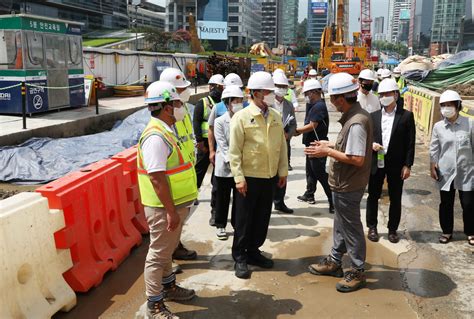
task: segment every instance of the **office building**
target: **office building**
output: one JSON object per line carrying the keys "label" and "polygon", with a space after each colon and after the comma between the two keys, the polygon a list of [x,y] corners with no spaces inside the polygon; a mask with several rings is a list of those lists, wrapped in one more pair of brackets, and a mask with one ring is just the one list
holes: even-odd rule
{"label": "office building", "polygon": [[[430,53],[433,55],[449,52],[454,52],[457,46],[462,42],[469,46],[469,37],[465,37],[467,41],[463,41],[466,34],[466,25],[470,30],[470,24],[472,24],[472,2],[464,0],[434,0],[433,20],[431,30],[431,48]],[[471,19],[469,24],[469,15]],[[464,15],[465,17],[463,22]]]}
{"label": "office building", "polygon": [[307,41],[314,49],[319,50],[320,46],[322,34],[324,30],[328,23],[328,16],[330,16],[331,7],[329,5],[326,0],[321,0],[314,2],[312,2],[316,0],[311,0],[313,1],[308,1],[308,10]]}
{"label": "office building", "polygon": [[408,46],[410,51],[415,53],[422,54],[428,49],[430,43],[431,29],[433,18],[433,12],[434,4],[433,0],[416,0],[412,2],[410,21],[410,26],[408,38]]}
{"label": "office building", "polygon": [[138,5],[133,5],[131,0],[129,0],[128,11],[131,23],[130,26],[145,27],[151,27],[163,31],[165,30],[165,8],[161,6],[148,2],[143,2]]}
{"label": "office building", "polygon": [[284,45],[296,46],[296,38],[298,23],[298,16],[299,0],[284,0],[282,7],[282,22],[281,20],[282,28],[282,40]]}
{"label": "office building", "polygon": [[196,16],[196,0],[179,0],[173,1],[167,0],[165,8],[165,30],[171,32],[181,29],[189,30],[189,17],[188,19],[189,12]]}
{"label": "office building", "polygon": [[408,41],[408,33],[410,23],[411,5],[411,0],[390,0],[389,3],[388,30],[388,40],[395,43]]}
{"label": "office building", "polygon": [[234,48],[240,46],[250,46],[255,43],[262,41],[262,0],[229,0],[228,9],[228,22],[229,30],[228,34],[229,40],[229,47]]}
{"label": "office building", "polygon": [[29,1],[0,1],[0,14],[9,14],[12,12],[20,13],[21,12],[36,15],[54,18],[81,22],[84,23],[83,30],[83,34],[95,31],[120,30],[129,28],[129,20],[127,4],[127,0],[113,1],[115,0],[49,0],[37,1],[31,0]]}
{"label": "office building", "polygon": [[268,44],[270,48],[274,48],[282,43],[282,6],[283,0],[262,0],[262,40]]}
{"label": "office building", "polygon": [[372,30],[373,40],[376,41],[384,41],[386,40],[386,36],[384,28],[384,17],[382,16],[380,17],[376,17],[374,20],[374,26]]}

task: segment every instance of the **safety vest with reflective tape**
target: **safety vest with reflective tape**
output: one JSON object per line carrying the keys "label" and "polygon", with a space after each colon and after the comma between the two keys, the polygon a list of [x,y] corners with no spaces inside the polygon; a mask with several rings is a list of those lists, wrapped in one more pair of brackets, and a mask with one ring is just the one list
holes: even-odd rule
{"label": "safety vest with reflective tape", "polygon": [[405,88],[406,87],[405,80],[403,77],[400,77],[397,82],[397,85],[399,89],[400,95],[403,98],[406,91]]}
{"label": "safety vest with reflective tape", "polygon": [[193,163],[174,134],[170,132],[156,119],[152,118],[143,132],[138,143],[137,160],[138,181],[142,204],[151,207],[164,207],[153,186],[147,171],[143,160],[142,147],[143,142],[149,137],[153,135],[159,136],[168,146],[172,150],[167,160],[165,173],[167,178],[173,203],[177,205],[193,201],[197,198],[198,193],[197,186],[197,179]]}
{"label": "safety vest with reflective tape", "polygon": [[204,107],[203,114],[203,122],[201,123],[202,137],[204,138],[208,138],[208,132],[209,128],[208,119],[211,111],[211,107],[208,106],[208,101],[207,103],[208,99],[213,107],[216,104],[210,96],[206,97],[205,97],[202,99],[203,103],[203,109]]}
{"label": "safety vest with reflective tape", "polygon": [[187,107],[187,103],[185,103],[184,106],[186,109],[186,113],[185,118],[181,121],[175,123],[176,132],[185,152],[189,155],[193,164],[197,163],[196,162],[195,151],[195,137],[194,137],[192,121],[189,111],[189,108]]}

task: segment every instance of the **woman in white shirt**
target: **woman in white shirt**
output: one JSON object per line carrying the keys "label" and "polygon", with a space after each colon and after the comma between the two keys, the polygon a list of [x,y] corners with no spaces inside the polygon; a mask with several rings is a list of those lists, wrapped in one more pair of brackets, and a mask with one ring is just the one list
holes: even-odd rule
{"label": "woman in white shirt", "polygon": [[[214,173],[216,180],[217,193],[215,222],[216,226],[216,235],[219,240],[226,240],[228,236],[225,229],[227,222],[231,191],[236,192],[235,185],[233,176],[231,172],[228,154],[230,138],[230,126],[231,118],[235,113],[243,108],[243,92],[239,86],[227,86],[222,93],[222,100],[227,108],[227,112],[215,120],[214,125],[214,135],[217,146],[215,161],[215,169]],[[231,225],[233,220],[234,204],[232,206]]]}
{"label": "woman in white shirt", "polygon": [[468,238],[468,243],[474,246],[474,175],[473,142],[474,138],[473,125],[473,120],[459,115],[462,100],[458,93],[448,89],[440,96],[441,113],[444,119],[436,123],[433,128],[432,137],[430,148],[431,177],[437,181],[440,191],[441,202],[439,206],[439,217],[443,234],[439,238],[439,242],[445,244],[452,239],[454,219],[454,213],[453,209],[455,197],[455,190],[458,190],[463,213],[464,232]]}

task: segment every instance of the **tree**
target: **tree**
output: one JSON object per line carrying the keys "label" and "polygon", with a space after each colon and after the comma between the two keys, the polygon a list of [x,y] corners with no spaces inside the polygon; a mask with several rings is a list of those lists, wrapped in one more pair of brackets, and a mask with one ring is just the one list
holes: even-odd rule
{"label": "tree", "polygon": [[298,44],[299,43],[304,40],[306,40],[307,32],[307,20],[306,18],[298,24],[297,29],[296,36]]}
{"label": "tree", "polygon": [[306,40],[301,40],[303,41],[298,41],[298,45],[294,51],[293,50],[293,55],[296,56],[306,56],[314,53],[314,49],[313,48]]}

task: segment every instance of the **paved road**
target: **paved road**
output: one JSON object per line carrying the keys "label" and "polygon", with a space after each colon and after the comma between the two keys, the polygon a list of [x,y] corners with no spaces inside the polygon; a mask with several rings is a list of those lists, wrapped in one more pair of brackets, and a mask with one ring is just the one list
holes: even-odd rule
{"label": "paved road", "polygon": [[[395,245],[388,242],[385,229],[379,228],[382,238],[379,243],[368,242],[367,270],[368,284],[366,288],[352,294],[340,294],[335,289],[336,278],[313,276],[306,271],[308,264],[316,262],[328,253],[332,242],[332,216],[328,212],[328,206],[322,189],[318,186],[316,206],[298,202],[295,197],[305,191],[304,155],[300,137],[292,139],[292,164],[294,169],[290,174],[286,203],[296,211],[293,215],[273,213],[268,238],[262,249],[275,260],[275,268],[263,271],[255,268],[250,280],[240,280],[233,276],[233,264],[230,252],[232,237],[226,241],[218,241],[212,228],[208,226],[210,189],[207,178],[200,194],[201,204],[193,211],[184,229],[183,240],[187,246],[197,250],[199,254],[197,261],[181,263],[185,273],[178,275],[178,281],[184,286],[194,288],[199,296],[186,304],[170,303],[170,308],[182,318],[336,318],[344,317],[357,318],[472,318],[474,309],[472,280],[474,276],[473,248],[469,246],[461,233],[455,233],[455,240],[447,245],[437,244],[439,229],[437,217],[438,193],[428,175],[428,158],[426,146],[419,144],[412,176],[406,183],[403,201],[402,240]],[[148,243],[146,238],[144,244],[133,251],[129,258],[114,272],[107,275],[102,285],[86,294],[79,295],[77,307],[68,314],[59,314],[54,318],[135,318],[141,318],[139,309],[144,302],[143,266]],[[330,138],[334,140],[341,125],[336,122],[340,114],[331,111]],[[386,223],[388,198],[382,198],[380,225]],[[457,230],[462,230],[458,206],[455,226]],[[362,205],[363,220],[365,220],[365,196]],[[304,113],[298,113],[298,119],[301,124]],[[343,263],[348,267],[348,259]]]}

